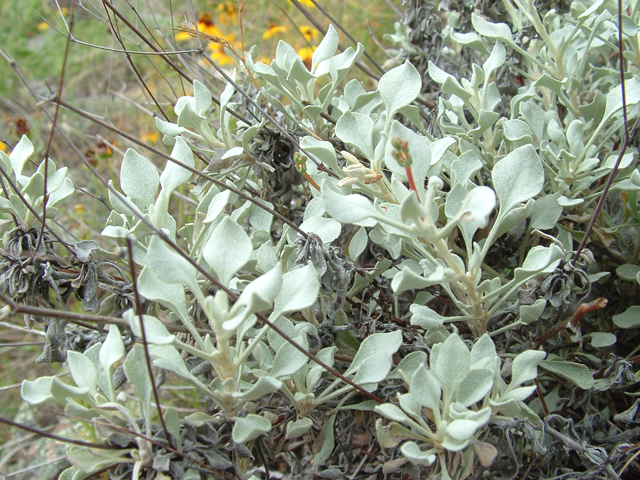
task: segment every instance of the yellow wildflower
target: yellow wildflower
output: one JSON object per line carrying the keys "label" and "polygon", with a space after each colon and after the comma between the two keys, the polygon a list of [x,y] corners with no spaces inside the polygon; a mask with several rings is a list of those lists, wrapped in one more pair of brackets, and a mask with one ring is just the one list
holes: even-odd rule
{"label": "yellow wildflower", "polygon": [[208,45],[208,49],[211,51],[210,55],[211,59],[215,62],[220,66],[224,66],[232,64],[234,62],[234,58],[229,55],[226,50],[224,45],[212,42]]}
{"label": "yellow wildflower", "polygon": [[302,59],[304,64],[306,65],[308,69],[311,69],[312,61],[312,57],[313,53],[317,47],[315,46],[306,46],[308,47],[303,47],[298,50],[297,53]]}
{"label": "yellow wildflower", "polygon": [[319,34],[318,30],[308,25],[304,25],[299,28],[299,30],[305,38],[307,41],[312,42],[316,40],[318,38]]}
{"label": "yellow wildflower", "polygon": [[0,141],[0,151],[6,152],[8,147],[7,146],[4,142]]}
{"label": "yellow wildflower", "polygon": [[79,214],[84,212],[86,208],[85,205],[81,204],[76,204],[74,207],[74,209],[75,213]]}
{"label": "yellow wildflower", "polygon": [[158,140],[158,133],[156,132],[149,132],[149,133],[142,135],[141,140],[146,143],[156,143]]}
{"label": "yellow wildflower", "polygon": [[[208,35],[219,37],[223,37],[222,31],[214,24],[212,15],[208,12],[203,12],[198,19],[197,26],[199,31]],[[193,37],[195,35],[195,31],[191,33],[183,31],[176,34],[175,39],[177,41],[183,41]]]}
{"label": "yellow wildflower", "polygon": [[284,34],[287,30],[287,27],[285,26],[278,25],[272,22],[271,22],[267,31],[266,30],[262,36],[263,39],[268,39],[278,35]]}
{"label": "yellow wildflower", "polygon": [[311,0],[298,0],[300,4],[301,4],[305,7],[310,8],[314,8],[315,6],[312,2]]}
{"label": "yellow wildflower", "polygon": [[37,28],[38,30],[43,31],[49,28],[49,24],[46,22],[42,21],[37,24]]}
{"label": "yellow wildflower", "polygon": [[221,25],[236,24],[238,12],[236,4],[232,1],[226,1],[218,5],[216,9],[219,13],[218,20]]}

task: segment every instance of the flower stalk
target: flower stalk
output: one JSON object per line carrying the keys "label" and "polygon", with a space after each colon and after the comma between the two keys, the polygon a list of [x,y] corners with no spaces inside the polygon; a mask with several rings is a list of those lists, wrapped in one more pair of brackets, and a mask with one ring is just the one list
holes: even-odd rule
{"label": "flower stalk", "polygon": [[409,186],[415,193],[419,203],[420,203],[420,197],[413,176],[411,167],[412,163],[412,158],[409,149],[409,144],[407,140],[403,140],[396,136],[391,139],[392,146],[396,149],[392,153],[393,158],[404,168],[408,179]]}

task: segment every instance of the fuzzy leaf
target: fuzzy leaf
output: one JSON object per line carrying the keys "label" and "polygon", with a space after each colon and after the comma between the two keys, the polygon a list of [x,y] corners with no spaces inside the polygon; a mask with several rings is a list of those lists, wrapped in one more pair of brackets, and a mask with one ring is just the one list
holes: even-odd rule
{"label": "fuzzy leaf", "polygon": [[211,268],[215,271],[223,285],[228,286],[231,279],[248,261],[253,251],[251,241],[243,228],[231,219],[227,215],[211,234],[211,236],[203,249],[203,256]]}
{"label": "fuzzy leaf", "polygon": [[331,187],[329,182],[325,180],[322,185],[322,196],[326,212],[341,223],[348,224],[355,223],[378,215],[377,210],[365,196],[353,194],[351,195],[343,195],[336,192]]}
{"label": "fuzzy leaf", "polygon": [[542,164],[535,149],[532,145],[526,145],[516,149],[500,160],[494,167],[492,173],[493,185],[500,203],[500,215],[504,216],[519,203],[525,202],[539,193],[544,183],[544,172]]}
{"label": "fuzzy leaf", "polygon": [[434,463],[437,457],[434,453],[424,452],[421,451],[419,446],[415,442],[409,441],[403,444],[400,448],[400,450],[404,457],[408,459],[412,464],[419,465],[428,466]]}
{"label": "fuzzy leaf", "polygon": [[407,60],[405,63],[386,72],[379,81],[378,88],[386,108],[389,117],[394,115],[399,109],[413,102],[420,93],[422,87],[422,83],[420,75],[414,66]]}
{"label": "fuzzy leaf", "polygon": [[127,195],[135,200],[140,202],[145,206],[151,205],[154,201],[159,184],[159,175],[157,169],[149,160],[132,149],[128,149],[125,153],[122,163],[120,174],[120,179],[122,191]]}
{"label": "fuzzy leaf", "polygon": [[124,362],[124,368],[126,376],[136,395],[140,403],[144,418],[150,422],[151,404],[151,397],[153,390],[150,374],[147,363],[143,345],[139,344],[135,344],[127,356]]}
{"label": "fuzzy leaf", "polygon": [[[178,165],[172,161],[168,161],[160,177],[160,183],[163,189],[170,193],[182,184],[189,180],[192,174],[191,172],[183,167]],[[176,137],[176,142],[170,156],[189,166],[194,167],[194,161],[192,152],[185,140],[180,137]]]}
{"label": "fuzzy leaf", "polygon": [[315,269],[310,262],[308,265],[288,272],[282,277],[282,286],[275,300],[274,311],[271,316],[274,319],[282,315],[309,307],[314,304],[318,297],[320,286]]}
{"label": "fuzzy leaf", "polygon": [[418,366],[411,378],[410,385],[410,393],[421,405],[435,411],[440,409],[441,388],[438,380],[433,373],[424,366],[424,363]]}
{"label": "fuzzy leaf", "polygon": [[232,432],[233,440],[238,443],[245,443],[254,439],[271,430],[271,424],[268,419],[256,414],[249,414],[245,417],[236,419]]}
{"label": "fuzzy leaf", "polygon": [[587,390],[593,386],[594,380],[590,370],[587,366],[578,363],[565,361],[554,361],[544,360],[539,363],[541,367],[570,381],[583,390]]}
{"label": "fuzzy leaf", "polygon": [[509,388],[515,387],[532,380],[537,377],[537,368],[541,361],[546,358],[546,352],[542,351],[528,350],[519,354],[514,360],[512,366],[512,378]]}

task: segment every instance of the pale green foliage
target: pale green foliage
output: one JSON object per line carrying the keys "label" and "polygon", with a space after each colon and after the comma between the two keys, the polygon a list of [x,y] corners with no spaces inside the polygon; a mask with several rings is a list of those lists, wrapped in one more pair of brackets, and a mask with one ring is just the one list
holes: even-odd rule
{"label": "pale green foliage", "polygon": [[[493,336],[538,321],[551,301],[541,297],[519,304],[518,293],[537,279],[548,277],[572,259],[574,237],[558,223],[563,215],[584,214],[602,192],[601,179],[611,172],[617,156],[610,154],[623,117],[618,71],[602,71],[589,86],[578,80],[586,76],[591,50],[609,56],[615,50],[615,13],[604,2],[573,2],[574,23],[549,15],[541,20],[532,2],[516,0],[509,11],[515,30],[527,26],[537,31],[527,50],[508,24],[493,24],[475,13],[471,16],[475,32],[460,34],[448,26],[444,34],[451,52],[460,46],[475,50],[482,61],[471,66],[470,78],[456,78],[433,63],[428,62],[427,73],[440,89],[433,125],[429,131],[415,102],[423,90],[422,74],[408,61],[401,61],[381,76],[376,90],[367,91],[357,79],[345,80],[363,53],[362,44],[338,53],[338,34],[332,25],[316,50],[309,70],[291,46],[281,41],[271,65],[256,62],[249,52],[245,66],[260,85],[255,105],[247,106],[234,85],[226,83],[220,95],[220,107],[212,107],[212,92],[196,79],[192,94],[179,98],[175,106],[175,123],[156,119],[158,129],[173,148],[161,174],[149,159],[132,149],[125,151],[117,188],[111,183],[108,194],[111,211],[102,234],[124,248],[128,240],[133,246],[133,261],[140,269],[135,285],[146,304],[141,316],[133,308],[119,313],[139,341],[144,336],[148,344],[149,363],[171,373],[212,401],[218,410],[189,419],[194,425],[210,420],[232,423],[233,442],[249,444],[274,429],[273,418],[257,408],[266,397],[277,393],[294,413],[282,426],[284,438],[290,441],[315,430],[314,464],[322,465],[334,451],[334,424],[339,410],[351,407],[376,412],[378,442],[385,449],[397,448],[415,466],[439,463],[443,479],[449,474],[462,478],[473,468],[473,450],[490,463],[496,453],[480,439],[491,421],[518,417],[541,421],[527,404],[539,366],[583,389],[598,387],[588,366],[521,347],[517,356],[498,351],[488,333],[490,320],[501,313],[513,314]],[[141,427],[134,421],[142,415],[148,435],[155,419],[152,374],[147,368],[147,353],[141,344],[125,345],[117,327],[111,326],[104,344],[96,344],[84,353],[68,351],[67,360],[76,387],[51,376],[24,382],[21,396],[32,404],[55,402],[65,407],[67,414],[87,421],[100,416],[141,434]],[[379,276],[387,280],[398,318],[407,313],[423,345],[431,350],[409,352],[394,369],[394,357],[403,344],[402,330],[374,333],[359,339],[347,330],[350,320],[342,305],[348,297],[356,306],[367,287]],[[314,356],[332,368],[341,347],[353,356],[343,375],[365,393],[379,391],[380,384],[402,379],[407,391],[376,406],[349,404],[357,389],[328,373],[300,350],[309,351],[324,327],[338,327],[340,341],[321,345]],[[136,472],[153,465],[153,446],[141,438],[133,454],[94,454],[83,446],[69,450],[73,465],[61,478],[79,480],[105,467],[125,462],[135,463]],[[299,237],[283,218],[274,219],[272,202],[299,187],[301,175],[281,165],[294,157],[291,135],[306,132],[298,139],[309,198],[300,228],[309,238]],[[43,207],[44,164],[30,177],[22,172],[34,148],[25,136],[9,157],[0,151],[2,167],[34,210]],[[520,87],[507,108],[495,79],[507,67],[507,53],[518,52],[519,70],[532,77],[527,87]],[[74,192],[65,170],[48,161],[48,217],[56,203]],[[635,151],[623,156],[614,189],[635,195],[640,188]],[[26,227],[34,223],[33,216],[15,194],[0,199],[0,214],[5,227],[13,214]],[[266,127],[266,120],[248,125],[226,109],[256,110],[265,100],[278,115],[278,126]],[[453,302],[454,316],[438,313],[425,291],[413,296],[399,312],[402,294],[436,286]],[[373,244],[383,251],[373,269],[360,269],[351,284],[343,252],[356,261]],[[496,252],[511,233],[520,231],[521,246],[509,268],[492,264]],[[625,83],[628,120],[636,119],[640,110],[640,82],[632,71]],[[169,209],[178,191],[197,204],[185,221]],[[137,402],[128,402],[117,393],[117,367],[122,366]],[[636,305],[612,319],[619,328],[638,328]],[[182,356],[195,358],[212,370],[213,381],[204,382]],[[467,322],[476,341],[470,350],[451,322]],[[599,348],[614,344],[616,336],[607,332],[591,332],[591,344]],[[625,280],[640,282],[638,267],[623,264],[617,275]],[[277,158],[269,142],[289,142],[291,158]],[[171,435],[180,430],[179,416],[174,409],[165,414]],[[193,154],[212,159],[219,148],[226,150],[218,163],[205,166]],[[514,356],[508,384],[501,375],[504,357]],[[461,452],[462,468],[448,472],[452,452]],[[398,160],[398,137],[411,157],[408,165]],[[178,321],[190,334],[190,342],[171,330]],[[245,187],[265,194],[265,200],[239,194]],[[230,76],[241,84],[247,72],[240,66]],[[342,239],[343,225],[353,228],[347,249]],[[406,28],[399,26],[393,40],[406,43]],[[321,246],[302,259],[306,247],[317,238]],[[291,339],[289,341],[257,317],[264,317]],[[195,179],[193,169],[212,176]],[[350,151],[336,152],[332,140]],[[102,305],[107,315],[113,302]]]}

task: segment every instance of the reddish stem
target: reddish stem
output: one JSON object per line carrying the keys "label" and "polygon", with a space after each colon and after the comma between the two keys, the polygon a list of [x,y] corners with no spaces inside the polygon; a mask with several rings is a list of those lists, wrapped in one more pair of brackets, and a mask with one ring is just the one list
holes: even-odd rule
{"label": "reddish stem", "polygon": [[414,179],[412,173],[411,167],[405,167],[409,185],[412,190],[416,193],[416,196],[419,204],[420,202],[421,204],[419,194],[416,187]]}

